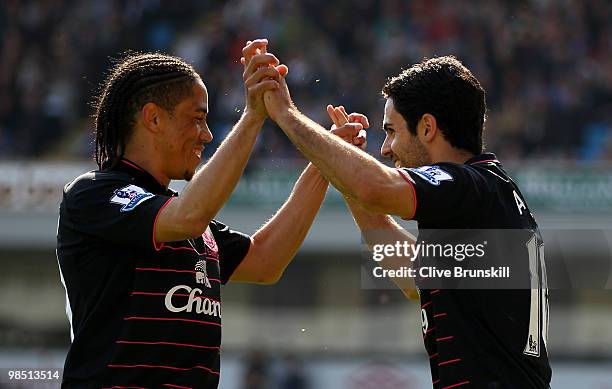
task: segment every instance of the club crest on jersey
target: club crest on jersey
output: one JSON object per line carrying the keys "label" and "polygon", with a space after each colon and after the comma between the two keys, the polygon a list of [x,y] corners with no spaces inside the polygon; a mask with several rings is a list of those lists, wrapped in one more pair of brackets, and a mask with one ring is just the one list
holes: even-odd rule
{"label": "club crest on jersey", "polygon": [[196,283],[203,284],[207,287],[211,289],[211,285],[207,275],[206,267],[206,263],[204,260],[200,260],[196,263],[195,268],[196,273],[195,275]]}
{"label": "club crest on jersey", "polygon": [[202,235],[203,241],[206,246],[214,253],[218,253],[218,247],[216,243],[215,239],[210,229],[210,227],[208,227]]}
{"label": "club crest on jersey", "polygon": [[123,205],[120,210],[122,212],[127,212],[132,210],[142,203],[149,199],[154,197],[153,194],[146,191],[142,188],[135,185],[129,185],[120,189],[116,189],[113,193],[113,195],[110,200],[111,204],[112,203]]}
{"label": "club crest on jersey", "polygon": [[426,181],[433,185],[438,186],[443,181],[452,181],[453,177],[447,172],[439,167],[440,166],[424,166],[417,168],[408,169],[417,174]]}

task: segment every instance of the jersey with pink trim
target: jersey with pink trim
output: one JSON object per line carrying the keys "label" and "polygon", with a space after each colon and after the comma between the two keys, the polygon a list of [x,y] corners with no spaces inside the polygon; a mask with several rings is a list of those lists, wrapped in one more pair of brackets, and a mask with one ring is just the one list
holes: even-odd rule
{"label": "jersey with pink trim", "polygon": [[221,285],[226,283],[249,249],[251,237],[231,229],[214,219],[201,237],[177,242],[157,243],[152,236],[159,211],[178,195],[157,182],[151,175],[134,163],[124,159],[113,169],[85,173],[66,186],[60,209],[57,240],[57,253],[61,277],[67,292],[67,311],[71,326],[72,343],[66,359],[62,388],[139,387],[160,387],[164,385],[197,388],[217,388],[219,379],[222,316]]}
{"label": "jersey with pink trim", "polygon": [[[421,301],[422,334],[429,361],[434,389],[455,388],[521,388],[542,389],[550,387],[551,374],[546,345],[548,326],[548,296],[542,239],[536,221],[518,187],[506,172],[494,154],[486,153],[474,157],[462,164],[444,162],[416,168],[398,170],[409,183],[414,194],[416,207],[413,219],[418,222],[419,234],[417,242],[423,248],[413,266],[418,271],[416,279]],[[450,274],[474,269],[469,266],[489,266],[494,263],[501,268],[508,266],[517,277],[509,279],[493,279],[488,283],[481,284],[465,276],[458,278],[432,278],[431,274]],[[446,258],[442,254],[426,255],[425,247],[450,247],[451,251],[471,245],[477,249],[480,243],[483,255],[477,260]]]}

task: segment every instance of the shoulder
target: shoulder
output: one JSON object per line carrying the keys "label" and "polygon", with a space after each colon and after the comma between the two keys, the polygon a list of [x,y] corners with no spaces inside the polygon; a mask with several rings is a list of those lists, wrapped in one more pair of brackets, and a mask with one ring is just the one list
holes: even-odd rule
{"label": "shoulder", "polygon": [[215,234],[219,232],[228,231],[229,227],[225,224],[213,218],[209,224],[211,231]]}
{"label": "shoulder", "polygon": [[423,166],[416,168],[407,168],[401,169],[410,174],[415,181],[429,184],[433,186],[446,186],[452,184],[459,186],[474,184],[477,185],[486,185],[487,179],[480,170],[475,168],[470,165],[447,162],[442,162],[434,164]]}
{"label": "shoulder", "polygon": [[63,191],[68,194],[91,188],[125,182],[127,183],[131,181],[130,176],[124,173],[109,171],[101,171],[98,170],[94,171],[90,171],[82,174],[66,184]]}
{"label": "shoulder", "polygon": [[246,234],[239,231],[234,230],[222,222],[214,219],[209,223],[210,230],[215,238],[219,241],[232,241],[236,239],[241,240],[245,239],[250,242],[250,237]]}
{"label": "shoulder", "polygon": [[65,185],[64,190],[64,201],[72,202],[73,201],[80,201],[93,197],[108,196],[114,193],[115,190],[129,186],[132,182],[131,177],[125,173],[108,171],[89,171],[77,177]]}

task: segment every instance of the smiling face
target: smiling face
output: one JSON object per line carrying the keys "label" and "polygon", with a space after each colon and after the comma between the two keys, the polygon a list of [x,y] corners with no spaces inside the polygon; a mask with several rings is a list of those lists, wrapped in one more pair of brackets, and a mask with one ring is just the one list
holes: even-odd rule
{"label": "smiling face", "polygon": [[381,147],[381,153],[383,157],[391,158],[396,167],[417,167],[429,164],[431,163],[431,158],[427,150],[418,137],[409,131],[407,122],[400,113],[395,110],[392,98],[388,98],[385,105],[383,125],[386,135],[385,139]]}
{"label": "smiling face", "polygon": [[157,150],[163,157],[165,175],[170,179],[183,179],[189,181],[193,176],[200,162],[205,145],[211,142],[213,138],[206,121],[208,110],[208,97],[206,88],[199,77],[193,85],[193,93],[176,105],[172,112],[164,112],[162,120],[163,124],[157,144]]}

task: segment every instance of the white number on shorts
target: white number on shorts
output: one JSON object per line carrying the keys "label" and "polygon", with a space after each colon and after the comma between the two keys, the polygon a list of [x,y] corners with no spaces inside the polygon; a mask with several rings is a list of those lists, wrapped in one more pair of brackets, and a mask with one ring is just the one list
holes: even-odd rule
{"label": "white number on shorts", "polygon": [[428,328],[428,323],[427,314],[425,309],[423,309],[421,310],[422,318],[422,326],[423,334],[425,334],[427,332]]}
{"label": "white number on shorts", "polygon": [[535,233],[526,244],[528,250],[531,285],[531,297],[529,327],[526,343],[524,350],[524,354],[537,357],[540,357],[540,340],[541,338],[546,346],[547,342],[549,314],[548,293],[546,271],[544,256],[544,246],[542,242],[538,240],[538,236]]}

